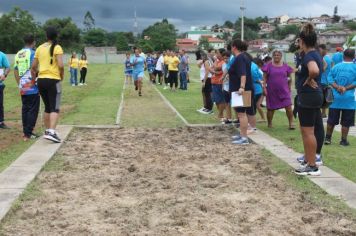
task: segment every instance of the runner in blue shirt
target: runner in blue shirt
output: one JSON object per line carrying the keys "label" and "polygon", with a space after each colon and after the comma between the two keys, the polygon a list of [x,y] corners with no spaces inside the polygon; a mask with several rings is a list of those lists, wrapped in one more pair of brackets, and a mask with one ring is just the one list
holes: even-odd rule
{"label": "runner in blue shirt", "polygon": [[6,129],[9,127],[5,125],[4,120],[4,109],[3,102],[5,85],[3,82],[6,78],[10,71],[10,64],[6,56],[3,52],[0,51],[0,129]]}
{"label": "runner in blue shirt", "polygon": [[35,40],[33,35],[26,35],[24,38],[25,48],[21,50],[16,54],[15,58],[14,73],[16,81],[19,86],[21,96],[22,104],[22,113],[23,135],[23,140],[27,141],[30,139],[38,138],[39,136],[33,133],[34,128],[35,128],[40,106],[40,100],[39,91],[36,82],[36,78],[32,78],[31,73],[31,68],[34,58],[35,52],[33,49],[35,46]]}
{"label": "runner in blue shirt", "polygon": [[140,53],[141,53],[139,49],[135,49],[135,54],[132,58],[131,56],[131,63],[133,67],[133,77],[135,85],[135,90],[139,90],[138,91],[139,96],[142,96],[142,82],[144,77],[145,63],[145,58],[140,55]]}
{"label": "runner in blue shirt", "polygon": [[155,67],[155,60],[152,55],[151,52],[149,52],[147,53],[146,62],[147,68],[149,75],[150,81],[153,83],[155,83],[155,80],[153,74]]}
{"label": "runner in blue shirt", "polygon": [[132,78],[133,68],[131,62],[131,57],[130,53],[126,53],[125,68],[125,83],[128,84],[128,83],[131,84],[132,82]]}
{"label": "runner in blue shirt", "polygon": [[356,79],[356,64],[353,63],[353,59],[355,56],[355,50],[351,49],[344,50],[344,61],[336,65],[331,71],[328,77],[329,84],[332,84],[333,90],[334,100],[329,109],[329,115],[327,123],[327,132],[325,140],[325,144],[331,144],[331,140],[333,131],[335,126],[341,123],[342,127],[342,137],[339,145],[346,146],[350,145],[347,138],[350,127],[355,125],[355,117],[356,101],[355,97]]}

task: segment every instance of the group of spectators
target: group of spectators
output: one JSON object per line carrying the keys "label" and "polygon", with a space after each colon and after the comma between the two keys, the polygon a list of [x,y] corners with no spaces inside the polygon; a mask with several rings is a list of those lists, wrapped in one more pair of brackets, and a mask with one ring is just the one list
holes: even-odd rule
{"label": "group of spectators", "polygon": [[164,85],[164,89],[169,89],[174,92],[178,89],[178,77],[179,79],[179,89],[184,90],[188,90],[189,76],[189,57],[183,49],[178,52],[168,50],[163,52],[149,52],[145,55],[140,48],[134,48],[134,56],[127,52],[125,63],[125,71],[126,83],[131,83],[132,78],[134,81],[135,87],[139,92],[139,96],[142,96],[142,81],[144,77],[144,70],[148,71],[150,81],[154,84]]}
{"label": "group of spectators", "polygon": [[[24,141],[40,137],[34,131],[40,107],[40,98],[41,96],[45,107],[44,112],[44,125],[46,129],[44,133],[44,138],[57,143],[61,142],[56,131],[57,123],[59,116],[62,89],[60,84],[64,77],[63,52],[61,47],[57,42],[58,31],[53,27],[48,27],[46,30],[47,41],[38,47],[35,52],[36,42],[34,36],[31,34],[24,36],[24,47],[16,54],[14,62],[14,76],[19,88],[22,104],[22,114],[23,136]],[[5,86],[4,82],[10,73],[10,64],[5,54],[0,51],[0,128],[4,129],[9,128],[4,122],[4,113],[3,98]]]}
{"label": "group of spectators", "polygon": [[[356,101],[355,97],[356,77],[355,50],[351,49],[339,50],[332,58],[327,54],[326,45],[317,45],[317,35],[312,25],[307,23],[303,28],[296,43],[299,48],[295,69],[283,61],[283,52],[279,50],[273,50],[272,57],[254,58],[247,52],[248,44],[240,40],[236,40],[226,49],[200,51],[196,52],[202,87],[203,107],[197,111],[204,114],[212,114],[213,104],[217,105],[218,117],[224,124],[233,123],[231,108],[231,95],[235,93],[242,95],[251,93],[251,96],[246,96],[252,100],[242,107],[233,107],[240,125],[240,133],[232,137],[232,144],[249,145],[248,135],[256,133],[256,115],[258,110],[261,117],[260,121],[265,122],[265,115],[262,108],[263,100],[266,96],[267,116],[267,124],[269,128],[273,128],[272,120],[276,110],[285,109],[288,122],[288,130],[295,130],[294,119],[298,114],[305,154],[297,159],[302,166],[294,172],[300,175],[321,175],[318,165],[322,165],[321,152],[323,144],[331,144],[331,138],[335,126],[341,123],[342,127],[342,137],[339,145],[346,146],[350,145],[347,139],[349,128],[355,124],[355,117]],[[327,86],[331,86],[334,99],[330,105],[325,100]],[[295,73],[295,85],[297,92],[293,111],[292,94],[292,73]],[[322,116],[322,108],[326,113],[327,107],[329,112],[327,122],[327,131],[325,136]]]}

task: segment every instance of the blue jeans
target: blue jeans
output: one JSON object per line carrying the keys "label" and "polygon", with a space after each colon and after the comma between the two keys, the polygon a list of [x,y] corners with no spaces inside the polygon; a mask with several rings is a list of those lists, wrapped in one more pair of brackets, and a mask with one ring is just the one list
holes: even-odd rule
{"label": "blue jeans", "polygon": [[70,68],[70,75],[71,75],[70,77],[70,81],[71,85],[78,85],[77,77],[78,71],[78,69],[72,68]]}
{"label": "blue jeans", "polygon": [[185,90],[187,90],[187,72],[180,72],[180,89]]}

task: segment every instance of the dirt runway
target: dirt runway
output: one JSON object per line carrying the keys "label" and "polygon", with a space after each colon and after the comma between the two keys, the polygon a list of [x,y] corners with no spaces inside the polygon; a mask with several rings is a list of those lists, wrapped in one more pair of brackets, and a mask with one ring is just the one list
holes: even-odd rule
{"label": "dirt runway", "polygon": [[73,133],[53,160],[60,168],[50,168],[38,175],[37,184],[41,194],[37,197],[24,202],[22,206],[4,225],[2,233],[6,235],[326,235],[356,235],[356,222],[342,215],[336,215],[314,206],[305,200],[302,194],[289,188],[282,178],[269,168],[257,145],[238,147],[230,144],[230,136],[232,131],[226,128],[180,128],[176,129],[130,129],[108,130],[78,130]]}

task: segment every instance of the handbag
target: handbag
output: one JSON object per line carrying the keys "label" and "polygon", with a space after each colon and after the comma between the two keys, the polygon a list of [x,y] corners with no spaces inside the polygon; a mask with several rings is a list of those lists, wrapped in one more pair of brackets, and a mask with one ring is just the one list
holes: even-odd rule
{"label": "handbag", "polygon": [[333,90],[332,86],[328,85],[327,86],[323,88],[323,94],[324,100],[322,108],[323,106],[323,108],[327,108],[333,103],[334,99]]}

